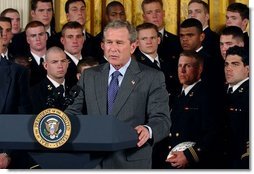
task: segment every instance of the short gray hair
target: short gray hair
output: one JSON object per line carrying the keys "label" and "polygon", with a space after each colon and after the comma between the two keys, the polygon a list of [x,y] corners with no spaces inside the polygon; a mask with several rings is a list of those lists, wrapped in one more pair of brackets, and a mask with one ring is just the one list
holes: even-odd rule
{"label": "short gray hair", "polygon": [[118,20],[111,22],[107,24],[103,31],[103,42],[105,38],[105,33],[106,33],[108,29],[112,29],[113,27],[113,29],[126,28],[128,30],[129,34],[129,39],[131,43],[132,43],[136,42],[137,38],[137,32],[134,26],[129,23],[128,21],[123,21]]}

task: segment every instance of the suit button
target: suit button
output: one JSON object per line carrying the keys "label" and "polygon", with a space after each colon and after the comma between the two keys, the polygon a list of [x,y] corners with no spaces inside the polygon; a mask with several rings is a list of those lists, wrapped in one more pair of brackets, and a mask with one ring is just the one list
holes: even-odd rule
{"label": "suit button", "polygon": [[176,137],[177,137],[181,134],[178,133],[176,133]]}
{"label": "suit button", "polygon": [[169,137],[172,137],[172,135],[173,134],[169,133]]}
{"label": "suit button", "polygon": [[168,149],[171,149],[171,146],[168,146]]}

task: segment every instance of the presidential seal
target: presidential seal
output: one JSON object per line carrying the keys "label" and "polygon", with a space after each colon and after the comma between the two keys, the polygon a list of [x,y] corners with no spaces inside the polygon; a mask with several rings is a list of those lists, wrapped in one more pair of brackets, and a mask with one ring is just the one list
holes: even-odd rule
{"label": "presidential seal", "polygon": [[34,135],[37,141],[43,146],[50,149],[57,148],[65,144],[69,138],[71,133],[71,123],[68,117],[65,113],[58,109],[52,108],[48,108],[39,113],[36,117],[33,125],[33,129]]}

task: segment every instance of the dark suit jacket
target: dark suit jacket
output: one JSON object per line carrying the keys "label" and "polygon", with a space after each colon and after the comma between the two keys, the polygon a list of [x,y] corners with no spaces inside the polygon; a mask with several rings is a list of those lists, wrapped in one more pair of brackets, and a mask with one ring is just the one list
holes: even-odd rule
{"label": "dark suit jacket", "polygon": [[4,59],[0,59],[0,75],[1,73],[0,80],[0,113],[3,114],[11,114],[26,113],[30,113],[30,109],[31,103],[30,101],[28,75],[28,70],[21,66]]}
{"label": "dark suit jacket", "polygon": [[43,80],[46,76],[46,71],[43,66],[39,66],[30,51],[29,52],[28,56],[27,54],[28,60],[30,63],[30,86],[33,86],[37,84]]}
{"label": "dark suit jacket", "polygon": [[[55,87],[47,77],[46,77],[39,83],[31,88],[31,96],[33,108],[33,113],[35,114],[39,114],[41,111],[50,107],[54,107],[59,109],[62,110],[63,110],[67,107],[65,106],[64,105],[64,98],[57,95],[53,95],[53,94],[56,89]],[[53,103],[53,106],[47,105],[47,101],[48,97],[54,98],[56,102]],[[65,95],[67,95],[69,90],[69,86],[65,86]]]}
{"label": "dark suit jacket", "polygon": [[76,76],[77,72],[77,66],[70,57],[66,54],[67,59],[69,60],[69,64],[66,75],[65,76],[66,81],[67,79],[67,84],[70,88],[77,84],[78,81]]}
{"label": "dark suit jacket", "polygon": [[[249,79],[242,84],[231,94],[227,94],[226,107],[227,119],[226,117],[227,137],[228,143],[226,147],[227,147],[228,152],[229,168],[240,169],[249,169],[249,123],[250,125],[249,118]],[[228,87],[226,87],[227,91]]]}
{"label": "dark suit jacket", "polygon": [[163,34],[161,42],[159,45],[158,50],[159,57],[163,59],[163,60],[168,59],[172,59],[178,62],[179,54],[180,54],[182,50],[179,37],[165,30],[164,32],[164,36]]}
{"label": "dark suit jacket", "polygon": [[[153,141],[156,142],[165,137],[168,133],[171,123],[169,115],[168,99],[163,74],[159,71],[153,69],[137,62],[132,60],[127,70],[122,82],[115,100],[115,104],[111,115],[122,121],[128,123],[134,128],[139,125],[147,125],[151,127],[153,135]],[[81,114],[83,103],[85,103],[87,108],[87,113],[91,115],[107,115],[107,92],[108,84],[109,64],[107,63],[87,70],[82,76],[78,84],[83,89],[75,100],[73,104],[64,111],[69,115]],[[146,143],[140,148],[134,148],[113,152],[103,160],[102,165],[103,168],[128,168],[132,169],[137,168],[151,168],[151,162],[152,146],[150,143]]]}
{"label": "dark suit jacket", "polygon": [[216,57],[220,57],[221,53],[220,52],[220,39],[218,34],[210,29],[210,27],[209,27],[204,30],[205,36],[205,38],[202,43],[203,46],[208,53],[209,54],[213,57],[216,56]]}
{"label": "dark suit jacket", "polygon": [[247,32],[244,32],[244,47],[249,53],[249,36]]}

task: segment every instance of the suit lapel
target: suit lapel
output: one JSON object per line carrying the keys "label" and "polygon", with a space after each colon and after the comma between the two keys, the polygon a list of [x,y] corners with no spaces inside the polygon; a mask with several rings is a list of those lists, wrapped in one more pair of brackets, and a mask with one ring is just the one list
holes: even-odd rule
{"label": "suit lapel", "polygon": [[107,62],[102,68],[101,72],[96,74],[94,77],[95,86],[96,94],[96,99],[98,106],[99,109],[101,114],[104,115],[107,113],[107,93],[108,79],[109,69],[109,65]]}
{"label": "suit lapel", "polygon": [[140,79],[137,75],[141,71],[136,61],[132,60],[126,72],[123,80],[119,89],[115,102],[112,113],[112,115],[118,115],[118,114],[123,106],[127,100],[129,96],[138,83],[139,83]]}
{"label": "suit lapel", "polygon": [[0,65],[0,72],[1,76],[0,81],[0,95],[1,99],[0,100],[0,112],[1,114],[4,110],[4,106],[5,106],[6,99],[9,89],[11,82],[10,72],[11,74],[10,66],[8,65],[3,66],[5,65]]}

